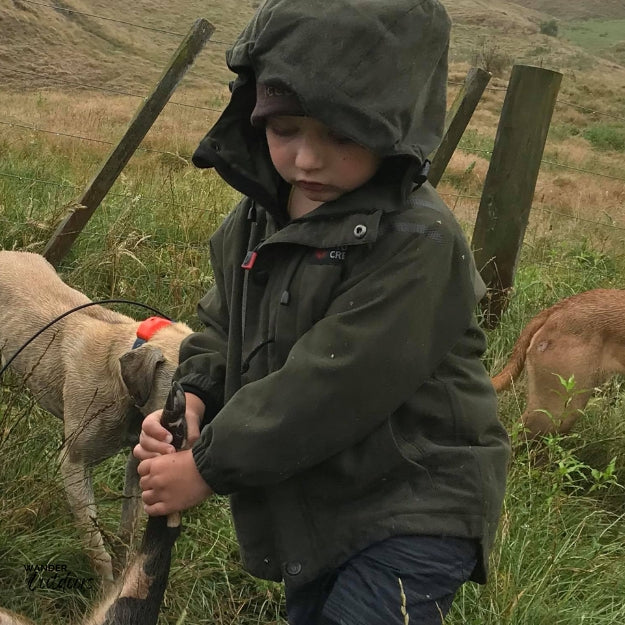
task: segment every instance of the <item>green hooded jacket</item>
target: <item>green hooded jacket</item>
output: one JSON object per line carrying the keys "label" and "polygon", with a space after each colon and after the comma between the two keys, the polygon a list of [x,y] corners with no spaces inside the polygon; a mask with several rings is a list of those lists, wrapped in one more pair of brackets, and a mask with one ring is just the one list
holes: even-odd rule
{"label": "green hooded jacket", "polygon": [[[267,0],[228,52],[227,63],[237,75],[229,104],[193,155],[196,166],[213,168],[245,197],[216,232],[209,243],[216,284],[199,303],[198,314],[206,328],[183,342],[177,379],[206,403],[205,426],[192,451],[201,475],[216,493],[228,494],[245,568],[258,577],[304,584],[374,542],[403,533],[477,538],[483,549],[472,579],[484,583],[503,498],[509,451],[508,438],[496,415],[496,398],[481,360],[486,342],[473,313],[485,291],[463,233],[448,208],[422,176],[425,158],[439,143],[444,122],[449,18],[436,0]],[[288,87],[297,93],[305,112],[384,158],[380,171],[366,184],[290,222],[284,209],[288,190],[271,164],[263,130],[250,125],[256,81]]]}

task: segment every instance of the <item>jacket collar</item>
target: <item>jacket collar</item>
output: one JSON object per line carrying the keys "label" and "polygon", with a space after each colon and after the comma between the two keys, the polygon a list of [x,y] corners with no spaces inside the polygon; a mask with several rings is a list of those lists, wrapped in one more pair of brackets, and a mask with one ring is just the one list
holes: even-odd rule
{"label": "jacket collar", "polygon": [[380,228],[380,221],[383,213],[380,209],[369,212],[339,213],[325,218],[303,218],[289,222],[286,226],[270,235],[256,249],[269,245],[283,243],[295,244],[324,249],[345,246],[363,245],[372,243],[377,239]]}

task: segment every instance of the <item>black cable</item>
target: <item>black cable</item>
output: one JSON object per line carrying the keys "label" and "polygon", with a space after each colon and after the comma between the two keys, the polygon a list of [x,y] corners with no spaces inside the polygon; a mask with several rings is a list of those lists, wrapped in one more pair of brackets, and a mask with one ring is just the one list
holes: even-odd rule
{"label": "black cable", "polygon": [[122,299],[106,299],[97,301],[89,302],[71,309],[65,312],[48,323],[23,344],[9,359],[0,370],[0,379],[5,371],[14,359],[34,340],[46,330],[65,317],[72,313],[94,305],[121,303],[135,305],[147,309],[172,322],[172,319],[162,313],[157,309],[143,303]]}

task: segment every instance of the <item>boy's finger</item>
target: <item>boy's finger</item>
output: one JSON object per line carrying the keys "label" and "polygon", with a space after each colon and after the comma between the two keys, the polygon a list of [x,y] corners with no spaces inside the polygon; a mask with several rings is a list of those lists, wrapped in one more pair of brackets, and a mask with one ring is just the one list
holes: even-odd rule
{"label": "boy's finger", "polygon": [[[143,490],[142,495],[142,499],[145,512],[151,516],[162,516],[167,514],[172,511],[167,503],[161,500],[156,491],[148,488],[147,490]],[[145,478],[141,480],[145,483]]]}
{"label": "boy's finger", "polygon": [[142,501],[145,506],[153,506],[160,503],[164,505],[162,499],[154,489],[146,488],[142,493]]}
{"label": "boy's finger", "polygon": [[172,436],[170,432],[163,427],[159,421],[152,419],[149,420],[146,418],[143,423],[141,433],[159,441],[163,441],[167,443],[171,442]]}
{"label": "boy's finger", "polygon": [[142,445],[138,444],[133,448],[133,456],[141,461],[157,457],[161,455],[157,452],[151,451],[146,450]]}
{"label": "boy's finger", "polygon": [[145,476],[148,475],[150,471],[151,465],[151,459],[145,459],[140,462],[137,467],[137,471],[140,476],[142,476],[142,479],[140,479],[140,485],[144,475]]}
{"label": "boy's finger", "polygon": [[188,423],[187,437],[187,441],[190,447],[199,437],[200,433],[199,426],[194,422]]}
{"label": "boy's finger", "polygon": [[161,501],[153,505],[144,505],[144,510],[148,516],[165,516],[169,513],[169,509]]}
{"label": "boy's finger", "polygon": [[[139,435],[139,444],[146,452],[153,452],[162,455],[175,452],[175,448],[167,442],[156,438],[143,431]],[[171,434],[167,433],[171,440]]]}

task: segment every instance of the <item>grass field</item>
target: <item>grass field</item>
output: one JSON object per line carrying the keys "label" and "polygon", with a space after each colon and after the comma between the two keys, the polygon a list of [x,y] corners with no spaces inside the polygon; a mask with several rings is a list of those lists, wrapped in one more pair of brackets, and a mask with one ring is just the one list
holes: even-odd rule
{"label": "grass field", "polygon": [[625,19],[609,20],[592,19],[579,21],[565,21],[559,27],[559,32],[562,37],[574,44],[594,54],[600,54],[609,56],[622,63],[625,61]]}
{"label": "grass field", "polygon": [[[466,585],[454,603],[447,625],[611,625],[625,621],[625,399],[620,378],[598,389],[571,436],[545,439],[541,452],[519,443],[516,423],[526,401],[524,383],[500,397],[500,416],[516,443],[503,515],[492,559],[492,576],[488,586]],[[565,75],[550,132],[513,292],[501,324],[490,332],[486,363],[493,373],[503,365],[520,330],[533,314],[563,297],[595,287],[625,288],[625,150],[622,144],[625,69],[612,66],[569,44],[536,34],[540,17],[507,2],[448,2],[457,22],[450,76],[450,97],[463,79],[480,37],[491,26],[502,51],[514,58],[561,69]],[[195,68],[172,99],[192,106],[170,103],[129,164],[59,269],[65,280],[92,298],[121,297],[143,302],[197,328],[194,306],[213,281],[206,242],[239,197],[212,172],[194,170],[188,158],[228,97],[221,46]],[[41,251],[69,204],[80,194],[128,123],[141,100],[125,92],[145,92],[168,54],[157,35],[139,35],[127,26],[100,25],[93,55],[69,47],[80,82],[121,86],[123,95],[49,82],[38,86],[36,80],[0,92],[0,247]],[[33,585],[26,567],[36,564],[64,564],[76,578],[87,580],[93,576],[65,499],[56,459],[62,443],[60,424],[39,408],[16,378],[7,376],[0,390],[0,605],[30,616],[40,625],[71,624],[86,612],[97,596],[96,586],[66,590]],[[219,497],[184,514],[184,533],[175,546],[171,578],[159,625],[284,625],[284,605],[280,586],[254,579],[242,571],[226,500]],[[505,91],[509,66],[493,79],[438,189],[471,236]],[[101,526],[108,541],[113,544],[119,519],[124,459],[120,454],[95,470],[95,485]],[[178,11],[159,2],[150,3],[152,15],[140,14],[140,2],[124,13],[125,2],[109,6],[129,22],[143,19],[152,26],[184,31],[191,17],[207,10],[205,3],[190,2]],[[229,41],[252,9],[252,2],[242,3],[237,12],[221,1],[210,5],[220,40]],[[28,24],[44,46],[50,38],[32,6]],[[89,30],[76,31],[72,45],[92,41],[94,20],[88,20]],[[122,47],[132,70],[120,72],[114,46]],[[9,57],[17,68],[20,54],[6,57],[9,37],[0,42],[0,61]],[[97,5],[85,1],[71,3],[74,8],[97,14]],[[2,14],[6,23],[19,16],[16,2]],[[139,319],[142,313],[127,306],[118,309]],[[57,35],[66,23],[56,20]],[[49,66],[58,71],[54,54]],[[484,27],[483,14],[493,21]]]}

